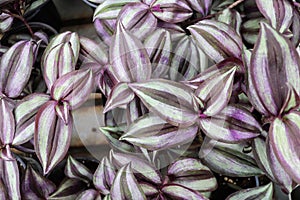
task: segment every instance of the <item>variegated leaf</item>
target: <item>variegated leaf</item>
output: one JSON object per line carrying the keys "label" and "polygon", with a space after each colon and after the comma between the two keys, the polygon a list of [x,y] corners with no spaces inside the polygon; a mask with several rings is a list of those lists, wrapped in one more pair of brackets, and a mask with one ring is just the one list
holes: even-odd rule
{"label": "variegated leaf", "polygon": [[149,163],[146,160],[133,155],[127,154],[122,153],[112,152],[112,160],[114,165],[118,167],[121,167],[127,164],[131,163],[131,166],[134,173],[136,173],[136,176],[140,177],[145,180],[156,184],[161,184],[162,182],[161,177],[157,170]]}
{"label": "variegated leaf", "polygon": [[127,106],[134,98],[135,96],[132,90],[129,88],[127,83],[120,83],[114,87],[111,92],[105,105],[104,111],[103,112],[105,113],[117,107]]}
{"label": "variegated leaf", "polygon": [[285,170],[291,177],[295,182],[300,183],[300,170],[299,172],[300,160],[299,150],[300,144],[300,139],[299,135],[300,131],[300,112],[291,112],[283,117],[283,119],[277,118],[272,122],[269,133],[269,140],[270,148],[272,148],[280,163]]}
{"label": "variegated leaf", "polygon": [[192,142],[196,136],[198,132],[198,127],[197,125],[185,128],[176,127],[169,124],[163,120],[159,117],[154,115],[149,115],[147,114],[137,120],[131,124],[125,134],[120,137],[120,140],[125,140],[135,145],[145,148],[149,150],[159,150],[168,149],[175,146]]}
{"label": "variegated leaf", "polygon": [[252,153],[247,154],[243,153],[244,144],[229,144],[223,143],[213,140],[209,140],[202,144],[201,150],[199,155],[204,164],[209,167],[212,171],[229,176],[234,177],[246,177],[259,175],[263,175],[264,173],[257,165]]}
{"label": "variegated leaf", "polygon": [[157,186],[144,182],[146,183],[141,182],[143,183],[139,183],[139,184],[141,187],[143,191],[147,197],[149,196],[153,196],[159,193],[159,190],[155,187]]}
{"label": "variegated leaf", "polygon": [[110,193],[110,189],[113,183],[114,177],[115,179],[116,172],[115,168],[107,157],[106,157],[102,159],[99,165],[94,174],[93,179],[93,183],[96,189],[100,191],[101,193],[106,195]]}
{"label": "variegated leaf", "polygon": [[221,142],[230,143],[238,143],[242,141],[251,139],[259,136],[262,131],[261,125],[257,121],[248,110],[240,106],[234,105],[229,105],[223,109],[220,113],[210,118],[201,118],[199,121],[201,128],[205,133],[208,136],[213,139]]}
{"label": "variegated leaf", "polygon": [[79,180],[75,179],[66,179],[62,181],[57,190],[46,199],[49,200],[73,200],[77,198],[81,192],[85,190],[86,188],[86,184],[83,182]]}
{"label": "variegated leaf", "polygon": [[102,19],[95,19],[94,24],[95,29],[101,41],[102,41],[109,46],[111,45],[114,32],[114,31],[116,27],[117,20],[115,19],[110,20]]}
{"label": "variegated leaf", "polygon": [[256,0],[256,3],[258,8],[263,15],[275,29],[282,33],[284,33],[290,26],[292,22],[293,14],[293,7],[290,2],[291,1],[285,0],[268,0],[270,1],[262,0]]}
{"label": "variegated leaf", "polygon": [[78,161],[76,160],[71,156],[69,156],[67,160],[67,164],[66,164],[64,172],[67,177],[80,180],[87,183],[91,181],[93,176],[91,171],[85,166]]}
{"label": "variegated leaf", "polygon": [[120,12],[118,17],[118,21],[123,24],[126,29],[128,30],[138,38],[142,40],[144,39],[152,33],[155,29],[157,25],[157,19],[149,9],[149,6],[141,2],[137,2],[135,3],[131,3],[124,6]]}
{"label": "variegated leaf", "polygon": [[229,25],[240,35],[240,31],[242,22],[242,18],[238,11],[237,11],[233,9],[225,9],[223,12],[218,15],[216,19],[219,21]]}
{"label": "variegated leaf", "polygon": [[52,98],[56,100],[57,101],[67,102],[72,110],[77,108],[81,106],[88,98],[93,88],[93,75],[91,70],[87,70],[81,69],[83,70],[79,70],[73,71],[64,75],[57,80],[54,84],[52,88],[51,93]]}
{"label": "variegated leaf", "polygon": [[5,13],[1,13],[0,16],[0,32],[3,33],[9,30],[13,22],[14,18],[10,15]]}
{"label": "variegated leaf", "polygon": [[[279,113],[283,105],[288,93],[288,87],[287,83],[296,89],[297,93],[300,94],[300,60],[296,50],[290,42],[275,30],[267,24],[261,22],[261,29],[258,40],[252,54],[249,72],[249,78],[248,82],[252,82],[255,90],[260,100],[260,104],[262,104],[267,113],[262,113],[268,116],[270,115],[277,116]],[[264,39],[268,37],[268,40]]]}
{"label": "variegated leaf", "polygon": [[170,182],[173,183],[184,186],[193,190],[195,190],[201,192],[212,191],[216,189],[217,187],[217,181],[212,173],[209,168],[202,164],[200,160],[192,158],[185,158],[176,161],[169,166],[168,169],[168,175],[170,179]]}
{"label": "variegated leaf", "polygon": [[209,14],[211,6],[213,1],[211,0],[187,0],[187,1],[190,5],[192,9],[198,12],[203,16],[207,16]]}
{"label": "variegated leaf", "polygon": [[57,117],[55,111],[56,101],[48,101],[45,105],[41,107],[37,114],[35,122],[35,129],[34,140],[35,144],[34,144],[37,156],[41,163],[43,168],[44,174],[48,174],[65,156],[68,150],[70,143],[72,131],[72,121],[71,115],[67,126],[61,119]]}
{"label": "variegated leaf", "polygon": [[110,50],[110,60],[112,64],[112,71],[119,81],[124,82],[136,82],[148,80],[151,76],[151,64],[146,50],[141,42],[133,35],[127,31],[121,23],[118,23],[116,33],[113,40]]}
{"label": "variegated leaf", "polygon": [[127,164],[121,168],[116,175],[111,190],[111,198],[114,199],[118,199],[122,200],[129,199],[133,199],[146,200],[146,197],[142,189],[139,185],[134,175],[130,164]]}
{"label": "variegated leaf", "polygon": [[164,196],[168,197],[168,199],[172,199],[189,200],[206,200],[208,199],[198,192],[183,186],[175,184],[166,184],[168,185],[164,185],[161,190]]}
{"label": "variegated leaf", "polygon": [[11,109],[8,102],[4,99],[1,99],[0,97],[0,146],[7,144],[11,144],[14,138],[15,130],[15,122],[12,110]]}
{"label": "variegated leaf", "polygon": [[176,24],[173,24],[161,21],[158,21],[158,25],[157,23],[158,28],[162,28],[164,30],[168,30],[166,31],[170,32],[172,42],[176,43],[177,41],[181,39],[181,38],[186,36],[186,33],[183,28],[180,28],[182,27]]}
{"label": "variegated leaf", "polygon": [[141,100],[150,111],[153,112],[166,121],[171,124],[175,126],[180,126],[185,127],[190,126],[195,123],[195,121],[198,117],[197,111],[194,110],[192,92],[189,88],[182,84],[177,82],[161,79],[153,79],[146,82],[129,84],[129,86]]}
{"label": "variegated leaf", "polygon": [[229,57],[241,58],[241,53],[243,44],[240,37],[233,28],[226,24],[218,21],[212,20],[202,20],[196,24],[188,27],[187,29],[190,31],[192,36],[195,40],[199,46],[211,59],[217,63]]}
{"label": "variegated leaf", "polygon": [[2,179],[4,187],[6,188],[6,191],[8,196],[8,200],[19,200],[21,199],[20,190],[20,185],[19,172],[18,165],[16,160],[7,161],[0,159],[0,180]]}
{"label": "variegated leaf", "polygon": [[119,1],[111,0],[105,0],[104,2],[99,5],[96,9],[94,13],[94,20],[97,19],[117,19],[118,16],[121,10],[125,5],[136,2],[139,2],[139,0],[117,0]]}
{"label": "variegated leaf", "polygon": [[144,44],[148,53],[152,66],[152,78],[162,78],[166,76],[169,70],[169,66],[171,59],[172,44],[170,32],[164,29],[156,29],[150,36],[145,39]]}
{"label": "variegated leaf", "polygon": [[224,68],[221,70],[217,69],[217,72],[212,74],[213,75],[209,77],[200,84],[195,92],[195,95],[205,104],[203,109],[202,107],[201,109],[202,113],[203,114],[207,116],[213,116],[217,114],[225,108],[229,102],[231,96],[235,73],[236,75],[237,68],[235,65],[234,67],[227,69],[228,68]]}
{"label": "variegated leaf", "polygon": [[151,5],[151,10],[154,15],[159,19],[166,22],[172,23],[176,23],[181,22],[186,20],[192,16],[192,9],[189,7],[188,3],[184,0],[155,0]]}
{"label": "variegated leaf", "polygon": [[101,73],[98,84],[98,86],[103,94],[107,97],[108,97],[112,90],[118,83],[119,82],[110,69],[111,69],[110,67],[105,69],[104,69]]}
{"label": "variegated leaf", "polygon": [[14,114],[16,122],[16,130],[14,139],[12,144],[15,145],[19,145],[24,143],[28,141],[32,138],[34,134],[35,120],[36,114],[38,111],[38,109],[48,101],[50,100],[50,96],[49,95],[41,94],[31,94],[22,99],[16,106],[14,110]]}
{"label": "variegated leaf", "polygon": [[287,113],[292,110],[296,110],[300,105],[300,99],[299,95],[298,95],[296,90],[289,84],[288,85],[288,93],[285,101],[280,112],[280,114]]}
{"label": "variegated leaf", "polygon": [[242,200],[240,199],[255,200],[259,199],[264,200],[272,200],[273,198],[273,185],[274,184],[270,183],[264,186],[247,189],[241,190],[235,193],[234,193],[228,197],[227,198],[226,200]]}
{"label": "variegated leaf", "polygon": [[186,36],[179,40],[174,50],[174,56],[172,57],[171,66],[169,72],[170,78],[171,80],[180,81],[190,80],[203,71],[208,68],[208,58],[204,52],[200,49],[194,40],[191,36]]}
{"label": "variegated leaf", "polygon": [[37,172],[29,165],[29,167],[28,165],[26,171],[22,184],[22,199],[28,200],[37,199],[47,199],[50,195],[50,194],[54,192],[56,188],[55,184],[41,175]]}
{"label": "variegated leaf", "polygon": [[88,38],[81,36],[80,37],[80,52],[79,56],[83,63],[95,63],[99,64],[99,69],[108,63],[108,56],[106,51],[103,46],[104,45],[98,44],[94,41]]}
{"label": "variegated leaf", "polygon": [[53,38],[47,47],[43,55],[42,60],[42,66],[44,78],[47,86],[50,91],[52,86],[57,79],[63,75],[74,70],[79,56],[80,43],[77,33],[65,32],[60,34]]}
{"label": "variegated leaf", "polygon": [[2,56],[0,64],[0,92],[11,98],[18,97],[26,85],[30,77],[31,71],[35,60],[34,55],[34,50],[36,47],[33,41],[20,41],[15,44],[6,51]]}
{"label": "variegated leaf", "polygon": [[0,178],[0,199],[8,199],[8,195],[6,189],[6,188],[2,180]]}

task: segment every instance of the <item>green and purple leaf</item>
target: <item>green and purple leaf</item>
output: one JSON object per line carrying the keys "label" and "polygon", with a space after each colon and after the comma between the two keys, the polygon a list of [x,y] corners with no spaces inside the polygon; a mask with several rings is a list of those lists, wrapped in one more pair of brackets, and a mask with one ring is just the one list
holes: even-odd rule
{"label": "green and purple leaf", "polygon": [[64,172],[66,176],[72,179],[77,179],[87,183],[91,181],[93,176],[91,171],[85,166],[83,164],[76,160],[71,156],[69,156],[67,160],[67,164],[66,164]]}
{"label": "green and purple leaf", "polygon": [[79,180],[75,179],[66,179],[62,181],[62,183],[58,186],[57,190],[48,197],[47,200],[72,200],[76,199],[79,195],[79,194],[85,190],[86,186],[87,185],[83,182]]}
{"label": "green and purple leaf", "polygon": [[101,199],[101,195],[97,190],[91,189],[87,189],[89,190],[84,191],[81,193],[80,194],[76,199],[77,200],[101,200],[102,198]]}
{"label": "green and purple leaf", "polygon": [[187,0],[187,1],[190,5],[190,7],[194,10],[198,12],[203,16],[207,16],[209,13],[211,8],[212,2],[212,0]]}
{"label": "green and purple leaf", "polygon": [[202,195],[202,194],[198,192],[188,188],[181,185],[173,184],[167,184],[162,187],[161,192],[162,192],[164,196],[168,197],[168,199],[172,199],[189,200],[207,200],[207,198]]}
{"label": "green and purple leaf", "polygon": [[226,198],[226,200],[242,200],[240,199],[255,200],[259,199],[266,200],[272,200],[273,198],[273,185],[272,183],[266,184],[268,185],[253,188],[241,190],[233,194]]}

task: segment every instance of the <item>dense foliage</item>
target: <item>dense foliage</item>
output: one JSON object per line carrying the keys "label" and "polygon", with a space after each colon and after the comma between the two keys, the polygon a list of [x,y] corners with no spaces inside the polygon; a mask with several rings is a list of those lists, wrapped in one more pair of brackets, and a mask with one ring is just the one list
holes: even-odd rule
{"label": "dense foliage", "polygon": [[[71,32],[65,32],[50,37],[44,32],[32,29],[26,21],[26,14],[43,5],[44,1],[1,0],[0,30],[3,34],[11,29],[15,20],[21,21],[28,29],[29,40],[16,41],[12,46],[1,46],[0,81],[0,199],[16,200],[21,199],[70,199],[85,200],[92,199],[133,200],[148,199],[164,200],[171,199],[209,199],[210,193],[218,188],[216,174],[234,177],[265,177],[267,184],[238,191],[228,196],[227,200],[258,199],[273,199],[275,185],[279,186],[286,194],[290,194],[300,183],[300,59],[299,55],[300,29],[299,3],[289,0],[121,0],[90,1],[99,4],[94,13],[94,25],[100,39],[100,43]],[[92,92],[100,92],[106,100],[104,107],[105,125],[99,129],[106,137],[112,148],[111,153],[101,160],[96,170],[80,162],[68,154],[74,124],[81,122],[73,119],[72,112],[81,106]],[[58,186],[48,176],[63,163],[65,178]]]}

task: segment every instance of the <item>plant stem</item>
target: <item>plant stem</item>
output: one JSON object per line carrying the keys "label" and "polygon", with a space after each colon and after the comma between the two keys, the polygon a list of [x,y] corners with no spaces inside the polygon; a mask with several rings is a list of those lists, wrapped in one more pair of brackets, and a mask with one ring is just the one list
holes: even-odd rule
{"label": "plant stem", "polygon": [[237,6],[241,3],[245,1],[246,0],[238,0],[236,1],[230,5],[225,9],[210,15],[203,17],[202,17],[192,20],[185,24],[183,25],[186,27],[193,24],[197,22],[205,19],[209,19],[214,17],[219,14],[221,14],[224,10],[228,9],[232,9]]}
{"label": "plant stem", "polygon": [[34,35],[33,31],[26,20],[21,16],[13,13],[7,10],[3,10],[3,13],[5,13],[17,19],[18,19],[23,22],[26,27],[28,30],[31,36],[34,37]]}

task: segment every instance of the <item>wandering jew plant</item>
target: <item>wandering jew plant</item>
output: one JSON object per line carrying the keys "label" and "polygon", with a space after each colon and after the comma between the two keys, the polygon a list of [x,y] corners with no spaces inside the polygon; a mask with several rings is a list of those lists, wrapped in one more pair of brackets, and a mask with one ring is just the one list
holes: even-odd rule
{"label": "wandering jew plant", "polygon": [[[15,200],[61,199],[68,200],[126,200],[217,199],[218,187],[222,187],[222,179],[229,180],[234,191],[228,193],[227,200],[281,199],[276,194],[281,191],[290,198],[300,183],[300,12],[300,3],[290,0],[111,0],[92,1],[100,5],[95,9],[93,21],[101,43],[68,31],[49,37],[45,32],[32,30],[26,20],[25,11],[42,5],[43,1],[4,0],[0,2],[0,31],[2,35],[13,27],[15,20],[20,20],[27,27],[31,37],[27,40],[21,40],[10,46],[0,45],[0,199]],[[112,149],[108,155],[98,162],[97,169],[68,153],[74,125],[81,122],[73,119],[73,111],[86,102],[92,92],[101,93],[104,101],[103,110],[105,125],[98,128],[105,135]],[[234,183],[230,178],[245,178],[249,180],[254,177],[257,183],[244,186]],[[63,171],[63,175],[57,175],[57,171]]]}

